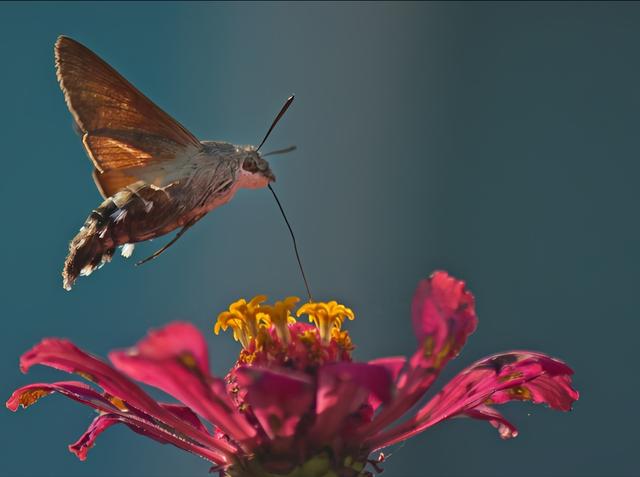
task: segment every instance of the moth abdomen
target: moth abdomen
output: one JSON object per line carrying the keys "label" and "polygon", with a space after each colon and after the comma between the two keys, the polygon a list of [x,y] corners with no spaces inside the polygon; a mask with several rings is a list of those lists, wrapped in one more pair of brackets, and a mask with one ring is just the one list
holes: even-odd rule
{"label": "moth abdomen", "polygon": [[81,275],[88,275],[97,268],[110,261],[117,247],[123,245],[148,240],[167,233],[183,224],[184,207],[165,190],[146,184],[141,183],[133,187],[128,187],[103,201],[99,207],[93,210],[78,233],[70,243],[69,250],[62,274],[65,289],[70,290],[77,277]]}
{"label": "moth abdomen", "polygon": [[99,208],[91,212],[84,224],[69,245],[69,251],[62,274],[64,288],[70,290],[77,277],[81,275],[89,275],[92,271],[110,260],[115,249],[115,245],[109,232],[108,217],[105,213],[109,207],[115,204],[108,198]]}

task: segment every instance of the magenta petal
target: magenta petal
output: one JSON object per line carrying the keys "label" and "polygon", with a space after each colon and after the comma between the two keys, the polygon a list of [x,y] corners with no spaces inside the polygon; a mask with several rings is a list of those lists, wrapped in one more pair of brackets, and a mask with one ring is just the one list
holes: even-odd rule
{"label": "magenta petal", "polygon": [[318,375],[318,386],[316,398],[316,422],[310,432],[317,442],[326,442],[338,432],[345,425],[347,417],[358,410],[368,399],[370,395],[383,403],[390,402],[392,384],[391,375],[387,369],[383,366],[364,363],[337,363],[320,367]]}
{"label": "magenta petal", "polygon": [[57,339],[46,339],[21,356],[20,362],[22,371],[26,372],[32,365],[39,364],[52,367],[64,371],[78,374],[100,386],[106,393],[119,399],[135,410],[146,415],[151,416],[154,421],[175,430],[176,432],[192,438],[222,452],[234,453],[237,449],[232,445],[194,428],[163,408],[136,384],[124,375],[96,357],[81,350],[67,340]]}
{"label": "magenta petal", "polygon": [[473,295],[465,289],[465,283],[456,279],[441,271],[435,271],[429,279],[423,280],[419,283],[412,302],[412,318],[414,330],[424,359],[428,366],[440,368],[450,359],[456,356],[465,343],[468,336],[476,330],[477,322]]}
{"label": "magenta petal", "polygon": [[389,372],[391,379],[395,382],[401,372],[406,364],[407,360],[404,356],[396,356],[392,357],[378,358],[367,362],[371,365],[382,366]]}
{"label": "magenta petal", "polygon": [[391,396],[391,385],[392,383],[391,374],[385,366],[366,363],[358,363],[344,362],[322,366],[319,371],[318,378],[318,391],[317,412],[323,412],[333,406],[332,402],[342,397],[336,392],[336,388],[342,383],[347,383],[352,384],[372,394],[378,399],[384,403],[390,402]]}
{"label": "magenta petal", "polygon": [[71,373],[75,373],[97,384],[111,395],[116,396],[131,403],[135,407],[141,409],[151,406],[152,408],[157,406],[156,402],[133,382],[101,360],[81,350],[68,340],[50,338],[45,339],[21,356],[20,365],[22,372],[26,373],[33,365],[40,364]]}
{"label": "magenta petal", "polygon": [[186,436],[175,432],[163,426],[159,426],[142,420],[133,419],[121,413],[108,413],[101,415],[94,419],[87,431],[73,444],[69,445],[69,450],[75,454],[80,460],[85,460],[88,452],[93,446],[98,436],[105,430],[115,424],[122,423],[126,425],[135,432],[155,440],[164,444],[170,444],[217,464],[225,465],[227,462],[225,458],[210,448],[202,446],[198,442],[192,441]]}
{"label": "magenta petal", "polygon": [[517,437],[518,433],[517,429],[496,410],[493,407],[485,405],[479,405],[463,414],[466,416],[476,419],[488,421],[492,426],[498,430],[499,434],[502,439],[508,439]]}
{"label": "magenta petal", "polygon": [[[115,424],[124,423],[135,432],[165,444],[170,442],[164,433],[154,431],[136,424],[135,421],[131,420],[120,414],[114,413],[106,413],[100,415],[95,418],[85,433],[73,444],[69,445],[69,450],[77,456],[82,462],[86,459],[88,451],[93,447],[96,439],[103,431]],[[170,404],[160,404],[166,409],[181,419],[204,432],[208,432],[195,414],[188,408],[182,405]],[[210,460],[208,456],[202,455],[198,448],[190,446],[184,449]]]}
{"label": "magenta petal", "polygon": [[455,377],[409,421],[370,439],[370,443],[375,449],[398,442],[412,436],[441,421],[470,411],[486,403],[498,403],[510,400],[529,400],[540,403],[546,403],[558,409],[568,410],[579,395],[570,385],[570,375],[574,373],[567,365],[560,361],[540,353],[524,351],[515,351],[489,357],[477,362],[463,371]]}
{"label": "magenta petal", "polygon": [[500,404],[512,400],[529,400],[537,404],[543,403],[554,409],[565,411],[571,410],[573,404],[579,397],[579,393],[571,387],[571,379],[569,375],[555,375],[545,374],[531,380],[521,387],[523,389],[519,392],[513,392],[511,388],[491,394],[491,404]]}
{"label": "magenta petal", "polygon": [[[404,356],[399,356],[397,357],[392,357],[380,358],[369,361],[368,364],[382,366],[387,370],[393,383],[395,383],[406,364],[407,360]],[[369,403],[374,411],[383,403],[373,392],[369,397]]]}
{"label": "magenta petal", "polygon": [[174,323],[158,330],[153,330],[135,346],[126,350],[110,352],[109,358],[118,370],[132,378],[160,389],[176,398],[221,429],[237,442],[246,442],[255,437],[256,431],[236,409],[228,395],[223,381],[210,375],[208,369],[204,340],[197,329],[185,323]]}
{"label": "magenta petal", "polygon": [[565,363],[541,353],[525,351],[514,351],[489,357],[475,363],[461,372],[435,397],[418,412],[418,419],[441,420],[443,414],[449,415],[470,409],[489,400],[493,403],[501,403],[510,400],[531,400],[537,403],[548,403],[561,410],[569,410],[573,402],[578,399],[578,393],[570,386],[572,371]]}
{"label": "magenta petal", "polygon": [[411,358],[409,367],[400,374],[397,380],[397,395],[393,402],[376,415],[371,423],[358,431],[362,439],[375,434],[397,420],[416,404],[433,383],[444,365],[457,355],[469,336],[476,329],[477,321],[473,295],[465,289],[465,283],[455,279],[442,271],[436,271],[427,279],[419,283],[412,302],[412,318],[414,330],[420,346]]}
{"label": "magenta petal", "polygon": [[203,432],[208,433],[208,430],[200,420],[196,414],[188,407],[183,405],[170,403],[159,403],[162,407],[170,412],[180,419],[186,422],[195,428]]}
{"label": "magenta petal", "polygon": [[[217,446],[210,446],[199,444],[203,442],[212,441],[217,444],[212,437],[202,432],[196,433],[183,433],[143,413],[136,409],[127,407],[128,403],[100,394],[84,383],[71,381],[65,382],[32,384],[18,389],[11,396],[6,405],[11,411],[16,411],[19,406],[28,407],[41,398],[55,392],[94,408],[110,418],[103,421],[95,420],[87,432],[74,444],[69,448],[83,461],[86,457],[86,453],[95,439],[108,425],[118,422],[123,422],[137,432],[144,434],[164,443],[171,443],[215,463],[222,464],[226,463],[226,457],[217,450]],[[204,426],[195,424],[193,412],[190,417],[184,409],[176,409],[175,405],[164,406],[183,423],[183,427],[192,426],[205,432]],[[206,439],[199,438],[206,435]]]}
{"label": "magenta petal", "polygon": [[93,447],[96,439],[103,431],[115,424],[122,422],[122,417],[112,413],[99,415],[94,419],[85,433],[74,443],[68,446],[69,450],[77,456],[82,461],[86,460],[88,451]]}
{"label": "magenta petal", "polygon": [[286,370],[272,370],[256,367],[245,366],[237,369],[236,374],[240,387],[246,390],[245,400],[251,407],[252,411],[269,438],[282,437],[286,438],[293,436],[300,419],[309,411],[314,399],[314,386],[310,377],[305,374]]}
{"label": "magenta petal", "polygon": [[182,322],[175,322],[158,329],[149,331],[148,335],[137,343],[135,347],[130,351],[151,360],[158,361],[180,359],[186,367],[195,367],[203,376],[210,376],[208,354],[206,341],[199,330],[192,323]]}
{"label": "magenta petal", "polygon": [[66,382],[46,383],[36,383],[24,386],[14,391],[6,403],[6,407],[15,412],[21,406],[25,408],[33,404],[43,397],[53,393],[58,393],[94,408],[103,412],[109,412],[118,408],[105,397],[86,384],[81,382],[71,381]]}

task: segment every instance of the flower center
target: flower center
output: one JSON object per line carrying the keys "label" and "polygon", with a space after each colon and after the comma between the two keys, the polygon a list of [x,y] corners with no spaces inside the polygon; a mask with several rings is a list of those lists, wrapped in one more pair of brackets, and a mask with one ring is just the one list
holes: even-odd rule
{"label": "flower center", "polygon": [[275,364],[307,371],[327,362],[350,361],[353,345],[347,331],[340,330],[346,317],[352,321],[355,317],[353,311],[345,306],[334,301],[326,302],[309,302],[297,309],[296,316],[307,314],[312,325],[297,322],[292,313],[300,299],[292,296],[276,302],[272,305],[265,303],[267,296],[259,295],[247,302],[244,298],[232,303],[227,311],[220,313],[214,328],[216,334],[230,328],[236,341],[240,341],[243,347],[238,360],[239,364]]}

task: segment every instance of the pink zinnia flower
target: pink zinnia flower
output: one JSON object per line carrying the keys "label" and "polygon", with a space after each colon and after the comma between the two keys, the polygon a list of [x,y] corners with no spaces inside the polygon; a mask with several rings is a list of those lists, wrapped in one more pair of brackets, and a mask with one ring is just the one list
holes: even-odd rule
{"label": "pink zinnia flower", "polygon": [[[372,453],[406,439],[446,419],[463,416],[490,422],[504,439],[517,436],[517,430],[494,407],[509,400],[527,400],[567,412],[579,395],[571,386],[571,370],[565,363],[535,351],[513,351],[487,357],[466,368],[425,404],[417,406],[442,369],[458,353],[477,324],[473,297],[464,287],[464,283],[438,271],[419,283],[412,305],[412,319],[419,346],[410,359],[392,357],[366,362],[352,362],[353,345],[347,332],[340,329],[345,319],[354,319],[353,311],[335,302],[305,304],[297,310],[297,316],[307,314],[313,324],[297,323],[291,312],[299,299],[290,297],[271,306],[265,304],[266,297],[238,301],[218,317],[215,332],[230,328],[243,347],[237,362],[224,380],[210,375],[206,342],[200,333],[189,323],[174,323],[152,332],[131,349],[110,353],[111,365],[85,352],[65,339],[46,339],[22,356],[20,363],[23,373],[36,363],[77,374],[100,387],[101,391],[79,381],[31,384],[16,390],[6,404],[10,410],[28,406],[54,391],[96,409],[99,414],[70,450],[83,460],[99,434],[119,422],[142,434],[193,453],[213,463],[214,468],[229,476],[352,477],[379,472],[383,457],[371,458]],[[180,404],[160,403],[150,397],[133,380],[159,388],[178,400]],[[415,407],[410,416],[400,422]]]}

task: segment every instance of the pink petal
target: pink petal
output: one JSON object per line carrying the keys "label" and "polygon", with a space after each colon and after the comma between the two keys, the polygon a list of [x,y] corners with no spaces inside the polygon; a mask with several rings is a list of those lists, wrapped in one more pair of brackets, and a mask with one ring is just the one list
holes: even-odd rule
{"label": "pink petal", "polygon": [[395,356],[393,357],[378,358],[367,362],[368,364],[377,366],[381,366],[385,368],[388,372],[393,382],[395,382],[406,364],[407,360],[404,356]]}
{"label": "pink petal", "polygon": [[525,392],[517,393],[510,392],[511,389],[496,392],[491,397],[492,404],[500,404],[512,400],[529,400],[536,404],[545,403],[551,408],[563,411],[567,411],[571,410],[573,402],[577,400],[579,396],[578,392],[571,387],[571,379],[569,375],[554,375],[544,374],[528,382],[522,387]]}
{"label": "pink petal", "polygon": [[208,369],[204,340],[196,328],[185,323],[174,323],[160,329],[152,331],[134,347],[127,350],[110,352],[109,358],[118,370],[132,378],[165,391],[188,406],[221,429],[237,442],[246,443],[252,440],[256,435],[256,431],[236,409],[228,395],[223,381],[210,375]]}
{"label": "pink petal", "polygon": [[502,439],[508,439],[517,437],[518,433],[517,429],[496,410],[493,407],[484,405],[479,405],[463,414],[466,416],[476,419],[489,421],[492,426],[498,430],[499,434]]}
{"label": "pink petal", "polygon": [[458,354],[470,334],[474,332],[477,322],[473,295],[465,289],[465,283],[455,279],[442,271],[436,271],[427,279],[419,283],[412,302],[412,318],[414,330],[419,344],[418,349],[411,359],[409,368],[401,373],[397,381],[397,395],[392,404],[376,415],[371,423],[360,430],[359,435],[363,438],[373,435],[388,426],[403,415],[416,404],[433,383],[444,365]]}
{"label": "pink petal", "polygon": [[[92,407],[108,417],[103,420],[96,419],[85,434],[74,444],[69,448],[82,460],[86,459],[86,454],[98,435],[111,424],[122,421],[135,431],[143,434],[165,443],[169,443],[200,456],[214,463],[224,464],[228,461],[223,454],[216,450],[217,446],[209,446],[207,440],[213,440],[211,436],[202,433],[207,432],[203,425],[197,426],[192,412],[190,417],[185,409],[177,409],[175,405],[163,405],[169,412],[184,421],[186,426],[192,426],[200,430],[200,433],[182,433],[132,407],[127,403],[99,393],[84,383],[69,381],[70,382],[43,383],[33,384],[20,388],[13,393],[6,405],[11,411],[16,411],[19,406],[28,407],[41,398],[55,392]],[[199,434],[207,436],[203,445]]]}
{"label": "pink petal", "polygon": [[44,340],[23,355],[20,360],[22,372],[26,372],[32,365],[39,364],[65,371],[78,374],[102,387],[105,392],[122,400],[130,407],[151,417],[156,421],[180,433],[217,450],[231,454],[237,451],[235,446],[194,428],[163,408],[137,385],[123,374],[112,368],[108,364],[76,347],[70,341],[50,338]]}
{"label": "pink petal", "polygon": [[98,436],[105,430],[115,424],[122,422],[123,418],[116,414],[107,413],[97,416],[92,422],[89,427],[76,442],[68,446],[69,450],[77,456],[79,460],[83,461],[86,460],[88,451],[93,447]]}
{"label": "pink petal", "polygon": [[[99,415],[95,418],[85,433],[73,444],[69,445],[69,450],[77,456],[82,462],[86,459],[88,451],[93,447],[98,436],[105,430],[115,424],[124,423],[135,432],[158,441],[164,444],[170,443],[163,432],[156,432],[147,428],[138,426],[135,422],[120,414],[114,413],[108,413]],[[188,408],[184,406],[173,404],[160,404],[165,408],[184,421],[188,422],[194,427],[206,432],[208,431],[193,412]],[[195,453],[210,460],[207,456],[202,455],[192,446],[186,446],[185,450]]]}
{"label": "pink petal", "polygon": [[456,376],[444,387],[442,391],[419,410],[415,417],[403,424],[370,439],[370,444],[375,448],[386,446],[406,439],[445,419],[466,413],[486,403],[500,403],[509,400],[531,400],[538,403],[546,403],[557,409],[568,410],[579,395],[570,385],[570,376],[574,373],[567,365],[560,361],[540,353],[525,351],[514,351],[489,357],[477,362]]}
{"label": "pink petal", "polygon": [[339,432],[347,423],[346,418],[357,411],[367,400],[371,394],[382,403],[388,403],[391,398],[391,390],[392,382],[390,372],[383,366],[364,363],[337,363],[320,367],[318,375],[318,386],[316,398],[316,421],[310,432],[312,439],[319,443],[326,443]]}
{"label": "pink petal", "polygon": [[[395,383],[406,364],[407,360],[404,356],[399,356],[397,357],[392,357],[380,358],[369,361],[368,364],[383,366],[388,372],[393,383]],[[373,392],[369,397],[369,403],[374,411],[383,403]]]}
{"label": "pink petal", "polygon": [[44,383],[36,383],[24,386],[14,391],[6,403],[6,407],[14,412],[21,406],[25,408],[29,407],[43,397],[56,392],[77,401],[94,408],[103,412],[109,412],[118,409],[115,405],[104,396],[96,391],[85,383],[73,381],[68,382]]}
{"label": "pink petal", "polygon": [[146,337],[138,342],[132,351],[150,360],[160,361],[180,358],[186,367],[196,367],[203,376],[210,376],[208,352],[206,341],[201,333],[193,324],[185,322],[175,322],[155,330],[151,330]]}
{"label": "pink petal", "polygon": [[473,295],[465,289],[465,283],[449,276],[446,272],[435,271],[428,280],[423,280],[419,283],[412,302],[412,318],[414,330],[421,350],[420,360],[423,366],[443,367],[448,360],[456,356],[465,343],[468,336],[476,330],[477,320]]}
{"label": "pink petal", "polygon": [[200,431],[208,433],[208,430],[200,420],[196,414],[188,407],[183,405],[171,403],[160,403],[161,406],[173,414],[180,419],[188,423],[195,428],[200,430]]}
{"label": "pink petal", "polygon": [[246,391],[245,400],[251,407],[252,411],[271,440],[277,437],[288,438],[294,435],[298,424],[303,416],[310,411],[314,396],[314,384],[308,375],[286,370],[271,370],[263,368],[246,366],[237,369],[236,374],[239,386]]}
{"label": "pink petal", "polygon": [[139,387],[125,376],[111,368],[108,364],[93,356],[81,350],[68,340],[50,338],[45,339],[21,356],[20,365],[22,372],[26,373],[33,365],[40,364],[71,373],[76,373],[84,378],[97,384],[109,394],[128,401],[136,408],[157,407],[157,403]]}

